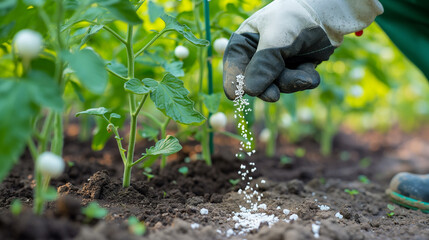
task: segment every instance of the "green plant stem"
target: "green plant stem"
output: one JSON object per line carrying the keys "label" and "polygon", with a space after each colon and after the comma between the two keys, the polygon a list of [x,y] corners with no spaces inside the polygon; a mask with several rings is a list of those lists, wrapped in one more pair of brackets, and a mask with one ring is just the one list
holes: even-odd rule
{"label": "green plant stem", "polygon": [[331,154],[332,150],[332,140],[334,132],[334,126],[332,122],[332,107],[328,105],[327,108],[327,112],[325,126],[323,127],[321,139],[321,151],[322,155],[326,156]]}
{"label": "green plant stem", "polygon": [[[209,45],[207,51],[207,59],[208,79],[208,94],[212,94],[213,92],[213,80],[212,59],[212,49],[211,36],[210,15],[209,2],[208,0],[204,0],[204,11],[205,21],[206,41],[207,39],[209,41]],[[212,132],[209,133],[209,138],[208,142],[209,146],[210,154],[212,154],[214,150],[214,146],[213,139],[214,136]],[[208,118],[210,118],[211,114],[212,113],[209,113]]]}
{"label": "green plant stem", "polygon": [[137,165],[139,163],[144,160],[147,156],[148,155],[144,155],[144,156],[133,162],[132,165],[133,166]]}
{"label": "green plant stem", "polygon": [[[169,118],[167,118],[165,122],[162,124],[161,131],[161,138],[164,139],[166,138],[166,130],[169,123],[171,119]],[[162,154],[161,161],[161,169],[162,169],[166,166],[167,162],[167,156],[163,155]]]}
{"label": "green plant stem", "polygon": [[127,159],[125,155],[126,150],[123,148],[122,143],[122,138],[121,138],[117,129],[118,128],[114,126],[111,128],[114,133],[116,142],[117,142],[118,150],[119,148],[121,158],[125,166]]}
{"label": "green plant stem", "polygon": [[127,41],[112,29],[109,27],[104,25],[103,28],[103,29],[112,34],[112,36],[113,36],[122,43],[126,45],[127,43]]}
{"label": "green plant stem", "polygon": [[[130,124],[130,128],[128,146],[127,156],[124,168],[123,185],[124,188],[130,186],[131,174],[132,165],[134,156],[134,152],[135,144],[137,123],[136,106],[135,97],[133,93],[129,93],[129,110],[131,119]],[[133,41],[133,26],[128,24],[127,42],[126,47],[127,51],[128,69],[128,76],[130,79],[134,78],[134,64]]]}
{"label": "green plant stem", "polygon": [[55,114],[54,129],[54,138],[52,142],[51,148],[51,152],[59,156],[62,156],[62,151],[64,142],[63,135],[63,118],[61,113],[57,113]]}
{"label": "green plant stem", "polygon": [[[42,197],[43,189],[42,187],[43,183],[43,178],[41,173],[35,168],[34,174],[35,172],[36,186],[34,192],[35,190],[34,196],[35,194],[35,199],[34,203],[33,212],[38,215],[41,215],[43,211],[43,195]],[[37,165],[37,161],[35,161],[35,165]]]}
{"label": "green plant stem", "polygon": [[108,68],[105,69],[108,71],[108,72],[116,77],[125,81],[128,81],[129,79],[119,75],[120,74],[118,74],[114,72]]}
{"label": "green plant stem", "polygon": [[[274,156],[275,155],[276,145],[277,133],[276,129],[277,125],[276,121],[271,117],[270,111],[270,107],[271,105],[267,103],[265,103],[265,109],[264,107],[265,112],[266,124],[270,132],[270,137],[268,140],[266,148],[266,155],[270,157]],[[276,119],[276,118],[277,117],[273,118]]]}
{"label": "green plant stem", "polygon": [[149,47],[160,37],[165,33],[169,31],[167,30],[163,30],[161,31],[153,38],[141,49],[134,55],[134,58],[136,58],[141,54]]}
{"label": "green plant stem", "polygon": [[46,151],[47,147],[48,138],[51,132],[51,126],[54,119],[55,113],[51,110],[45,120],[44,123],[41,134],[40,133],[41,138],[39,146],[39,153]]}

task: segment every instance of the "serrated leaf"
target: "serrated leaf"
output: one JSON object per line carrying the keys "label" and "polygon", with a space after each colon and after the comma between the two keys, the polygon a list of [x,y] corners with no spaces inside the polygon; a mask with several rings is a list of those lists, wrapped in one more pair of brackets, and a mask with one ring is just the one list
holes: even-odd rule
{"label": "serrated leaf", "polygon": [[211,113],[216,113],[218,110],[220,103],[221,97],[221,93],[215,93],[210,95],[206,94],[203,94],[203,101],[206,107],[209,111]]}
{"label": "serrated leaf", "polygon": [[136,12],[135,8],[132,3],[131,3],[127,0],[111,0],[107,1],[103,0],[98,0],[99,4],[104,7],[108,9],[112,14],[113,15],[120,20],[133,25],[140,24],[142,23],[142,21],[138,16]]}
{"label": "serrated leaf", "polygon": [[176,77],[182,77],[186,74],[184,74],[183,66],[183,62],[181,61],[175,61],[171,63],[166,63],[166,62],[162,64],[162,66],[165,70],[165,71],[170,73]]}
{"label": "serrated leaf", "polygon": [[124,87],[126,90],[135,94],[139,94],[140,95],[149,93],[151,90],[151,89],[144,85],[142,81],[138,79],[134,78],[135,79],[130,79],[129,81],[125,82]]}
{"label": "serrated leaf", "polygon": [[127,78],[128,73],[128,69],[122,64],[117,62],[112,61],[107,63],[107,68],[111,71],[122,77]]}
{"label": "serrated leaf", "polygon": [[87,110],[76,113],[76,115],[74,116],[79,117],[81,115],[90,115],[103,117],[104,115],[105,114],[109,112],[106,108],[102,107],[98,107],[100,108],[95,108],[87,109]]}
{"label": "serrated leaf", "polygon": [[181,150],[183,148],[182,147],[179,142],[178,139],[172,136],[168,135],[165,139],[162,139],[158,141],[155,145],[146,150],[146,153],[142,155],[151,156],[157,156],[162,155],[167,156],[175,153]]}
{"label": "serrated leaf", "polygon": [[171,31],[175,31],[181,34],[182,35],[189,41],[195,45],[200,46],[208,46],[209,42],[208,41],[203,39],[199,39],[192,33],[190,28],[187,26],[180,23],[173,17],[166,14],[161,15],[161,19],[165,22],[165,26],[164,30]]}
{"label": "serrated leaf", "polygon": [[152,89],[150,96],[152,100],[155,104],[158,109],[171,118],[175,121],[184,124],[197,124],[203,122],[205,119],[202,114],[195,110],[193,102],[188,98],[189,91],[184,87],[183,81],[168,73],[164,77],[160,82],[152,79],[147,78],[142,80],[145,85]]}
{"label": "serrated leaf", "polygon": [[159,17],[164,13],[164,9],[163,7],[158,5],[152,1],[149,1],[148,5],[149,21],[153,23]]}
{"label": "serrated leaf", "polygon": [[76,53],[69,53],[65,54],[65,59],[69,62],[70,66],[75,72],[76,75],[79,79],[83,86],[84,86],[90,91],[96,94],[100,94],[103,93],[107,85],[107,80],[108,78],[106,70],[104,68],[104,63],[100,57],[91,50],[87,49],[84,49]]}

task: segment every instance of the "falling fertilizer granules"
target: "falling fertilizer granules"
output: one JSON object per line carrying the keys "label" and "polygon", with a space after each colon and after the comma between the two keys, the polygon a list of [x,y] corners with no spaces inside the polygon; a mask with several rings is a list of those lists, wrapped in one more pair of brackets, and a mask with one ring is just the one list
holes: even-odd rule
{"label": "falling fertilizer granules", "polygon": [[[240,212],[232,212],[232,217],[228,219],[236,222],[234,228],[238,232],[235,232],[231,229],[228,230],[230,236],[234,234],[242,235],[260,227],[261,223],[266,223],[270,226],[279,221],[278,217],[261,212],[267,210],[267,204],[260,204],[263,194],[258,192],[259,184],[265,184],[265,180],[262,180],[253,187],[249,183],[254,179],[249,175],[257,170],[254,162],[249,162],[248,165],[242,164],[238,173],[241,177],[241,180],[246,182],[245,188],[238,191],[248,205],[248,208],[240,205]],[[242,159],[246,156],[250,157],[256,152],[252,145],[253,137],[252,132],[247,128],[248,124],[245,117],[252,109],[246,107],[249,105],[248,99],[244,98],[244,76],[240,74],[236,77],[237,83],[237,89],[235,92],[236,97],[234,100],[235,112],[234,116],[238,121],[238,129],[240,129],[240,133],[244,140],[240,144],[239,153],[236,154],[236,157]]]}

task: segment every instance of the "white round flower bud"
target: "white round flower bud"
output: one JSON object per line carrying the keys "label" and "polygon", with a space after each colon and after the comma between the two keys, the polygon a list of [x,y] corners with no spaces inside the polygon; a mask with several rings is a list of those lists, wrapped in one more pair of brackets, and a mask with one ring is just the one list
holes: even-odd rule
{"label": "white round flower bud", "polygon": [[209,122],[213,129],[218,130],[223,130],[225,127],[227,123],[227,118],[225,114],[221,112],[219,112],[214,114],[210,117]]}
{"label": "white round flower bud", "polygon": [[59,156],[50,152],[45,152],[40,155],[39,156],[37,162],[37,168],[43,175],[51,177],[58,177],[64,171],[65,165],[64,160]]}
{"label": "white round flower bud", "polygon": [[362,96],[364,92],[364,89],[359,85],[353,85],[350,89],[350,93],[353,97],[358,98]]}
{"label": "white round flower bud", "polygon": [[184,59],[188,57],[189,56],[189,52],[188,48],[187,48],[183,46],[180,45],[176,47],[174,51],[176,57],[180,59]]}
{"label": "white round flower bud", "polygon": [[312,120],[313,118],[313,114],[311,109],[306,107],[298,109],[297,115],[299,120],[303,122],[308,122]]}
{"label": "white round flower bud", "polygon": [[228,39],[224,38],[220,38],[215,40],[213,46],[216,52],[220,54],[223,54],[224,53],[228,43]]}
{"label": "white round flower bud", "polygon": [[268,128],[264,128],[260,133],[259,138],[260,142],[264,143],[268,142],[268,141],[271,137],[271,133],[269,129]]}
{"label": "white round flower bud", "polygon": [[27,59],[31,59],[38,56],[38,55],[42,49],[43,41],[41,34],[35,31],[28,29],[24,29],[20,31],[14,36],[13,43],[14,47],[16,50],[17,54],[23,58]]}

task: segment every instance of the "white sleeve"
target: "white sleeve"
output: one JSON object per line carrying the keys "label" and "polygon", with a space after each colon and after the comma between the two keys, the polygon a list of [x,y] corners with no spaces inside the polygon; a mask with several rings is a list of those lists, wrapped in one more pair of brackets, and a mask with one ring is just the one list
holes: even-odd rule
{"label": "white sleeve", "polygon": [[338,46],[341,44],[344,35],[362,30],[368,26],[374,21],[375,17],[383,13],[383,7],[378,0],[296,0],[311,9],[308,10],[317,16],[314,17],[319,20],[322,28],[324,29],[334,46]]}

